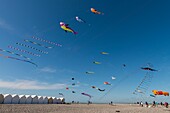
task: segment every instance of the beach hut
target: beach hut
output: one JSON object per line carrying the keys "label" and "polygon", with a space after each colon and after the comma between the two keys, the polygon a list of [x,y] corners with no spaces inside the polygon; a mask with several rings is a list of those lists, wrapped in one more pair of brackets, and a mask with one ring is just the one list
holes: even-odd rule
{"label": "beach hut", "polygon": [[48,99],[45,95],[43,98],[43,104],[48,104]]}
{"label": "beach hut", "polygon": [[65,103],[65,98],[60,98],[60,100],[62,104]]}
{"label": "beach hut", "polygon": [[36,95],[31,95],[32,99],[32,104],[38,104],[38,96]]}
{"label": "beach hut", "polygon": [[19,96],[16,94],[10,96],[12,96],[12,99],[11,104],[18,104],[19,102]]}
{"label": "beach hut", "polygon": [[57,104],[60,104],[61,102],[60,98],[56,98],[57,100]]}
{"label": "beach hut", "polygon": [[2,103],[7,104],[11,104],[12,98],[13,97],[9,94],[5,94],[3,95],[4,97],[4,102]]}
{"label": "beach hut", "polygon": [[42,96],[38,96],[38,104],[43,104],[43,97]]}
{"label": "beach hut", "polygon": [[57,104],[57,98],[56,97],[52,97],[53,101],[53,104]]}
{"label": "beach hut", "polygon": [[2,104],[4,100],[4,98],[3,94],[0,94],[0,104]]}
{"label": "beach hut", "polygon": [[26,102],[26,96],[24,95],[19,95],[19,104],[25,104]]}
{"label": "beach hut", "polygon": [[52,97],[48,97],[48,104],[53,104],[53,100]]}
{"label": "beach hut", "polygon": [[57,104],[61,104],[61,102],[60,98],[57,98]]}
{"label": "beach hut", "polygon": [[25,95],[26,99],[25,104],[31,104],[32,102],[32,97],[29,95]]}

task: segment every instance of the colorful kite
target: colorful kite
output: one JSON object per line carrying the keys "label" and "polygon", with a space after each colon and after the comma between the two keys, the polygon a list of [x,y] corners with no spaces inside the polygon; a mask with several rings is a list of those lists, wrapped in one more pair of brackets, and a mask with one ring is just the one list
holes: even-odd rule
{"label": "colorful kite", "polygon": [[72,32],[73,34],[77,34],[77,32],[76,32],[72,29],[69,27],[68,28],[68,24],[63,23],[65,22],[60,22],[60,27],[66,32]]}
{"label": "colorful kite", "polygon": [[15,43],[18,45],[25,47],[30,48],[39,52],[46,54],[48,54],[48,52],[44,52],[44,51],[38,49],[31,46],[26,45],[21,43]]}
{"label": "colorful kite", "polygon": [[8,50],[0,49],[0,51],[6,52],[17,56],[22,57],[28,60],[32,60],[32,59],[20,54],[9,51]]}
{"label": "colorful kite", "polygon": [[110,54],[106,52],[101,52],[101,54],[106,55]]}
{"label": "colorful kite", "polygon": [[29,40],[25,40],[23,41],[28,42],[36,45],[50,49],[54,47],[52,47],[43,45]]}
{"label": "colorful kite", "polygon": [[152,80],[153,76],[151,73],[147,72],[146,74],[139,85],[137,87],[135,91],[135,92],[139,93],[141,93],[136,90],[141,90],[143,93],[144,94],[148,89]]}
{"label": "colorful kite", "polygon": [[160,95],[169,96],[169,92],[160,91],[156,90],[152,90],[153,94],[156,95]]}
{"label": "colorful kite", "polygon": [[141,67],[141,69],[145,70],[154,71],[159,71],[154,69],[153,69],[149,67]]}
{"label": "colorful kite", "polygon": [[112,85],[108,82],[104,82],[105,85]]}
{"label": "colorful kite", "polygon": [[90,86],[94,89],[96,89],[102,92],[106,90],[105,89],[101,89],[96,87],[97,86]]}
{"label": "colorful kite", "polygon": [[92,63],[97,64],[102,64],[99,62],[93,61],[95,62]]}
{"label": "colorful kite", "polygon": [[47,43],[61,47],[62,47],[62,45],[57,43],[46,40],[39,38],[33,36],[32,38],[43,42],[47,42]]}
{"label": "colorful kite", "polygon": [[30,63],[36,66],[37,68],[38,66],[38,65],[30,61],[26,60],[19,59],[14,57],[8,56],[6,56],[2,54],[0,54],[1,57],[5,58],[14,59],[12,60],[17,60]]}
{"label": "colorful kite", "polygon": [[30,54],[34,56],[40,57],[40,55],[36,54],[33,53],[28,51],[17,48],[16,48],[12,46],[9,46],[7,47],[21,52]]}
{"label": "colorful kite", "polygon": [[81,23],[87,23],[85,21],[77,16],[76,15],[76,20]]}
{"label": "colorful kite", "polygon": [[103,15],[105,13],[100,12],[93,8],[91,8],[91,12],[95,14],[102,14]]}

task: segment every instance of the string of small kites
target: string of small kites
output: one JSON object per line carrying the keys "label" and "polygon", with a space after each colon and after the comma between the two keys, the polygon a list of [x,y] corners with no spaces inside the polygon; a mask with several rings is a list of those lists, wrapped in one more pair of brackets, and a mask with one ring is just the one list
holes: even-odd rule
{"label": "string of small kites", "polygon": [[[48,52],[46,51],[41,50],[33,46],[38,46],[46,49],[50,49],[55,48],[53,46],[55,46],[62,47],[62,45],[58,43],[53,42],[46,40],[45,40],[41,38],[36,37],[32,36],[34,37],[30,37],[34,40],[37,40],[35,41],[29,40],[22,40],[26,43],[29,43],[27,44],[26,44],[18,42],[14,43],[17,45],[10,46],[12,45],[8,45],[8,48],[13,50],[7,50],[0,48],[0,52],[5,52],[12,55],[16,56],[16,57],[4,55],[5,54],[0,54],[0,57],[11,59],[24,62],[32,64],[36,66],[37,67],[39,66],[35,63],[34,63],[32,58],[28,57],[27,57],[26,53],[27,54],[34,56],[39,57],[43,54],[48,54]],[[52,46],[47,46],[43,44],[36,42],[37,41],[38,41],[47,43],[51,45],[54,45]],[[26,49],[31,49],[36,51],[32,52],[31,52],[28,50]],[[22,52],[22,54],[21,54],[17,52]],[[24,48],[24,49],[19,48],[21,47]],[[16,46],[20,46],[20,47],[16,47]],[[33,53],[35,52],[39,52],[37,53]],[[31,44],[33,45],[28,45]],[[19,57],[21,58],[16,58]]]}

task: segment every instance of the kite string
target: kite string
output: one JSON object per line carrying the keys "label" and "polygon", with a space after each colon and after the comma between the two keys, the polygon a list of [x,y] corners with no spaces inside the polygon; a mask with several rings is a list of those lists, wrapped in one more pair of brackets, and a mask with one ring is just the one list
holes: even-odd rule
{"label": "kite string", "polygon": [[127,75],[120,80],[119,81],[119,82],[111,87],[103,96],[98,99],[101,100],[108,94],[121,83],[125,80],[131,76],[135,75],[134,74],[135,73],[139,70],[137,68],[137,70],[132,73],[133,74],[128,75]]}

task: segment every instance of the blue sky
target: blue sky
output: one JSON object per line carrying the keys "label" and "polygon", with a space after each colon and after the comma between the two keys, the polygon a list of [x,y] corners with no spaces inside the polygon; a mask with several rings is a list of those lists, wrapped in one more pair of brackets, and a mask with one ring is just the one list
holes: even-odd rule
{"label": "blue sky", "polygon": [[[110,102],[111,100],[115,102],[130,102],[142,100],[148,100],[152,101],[153,99],[148,97],[153,89],[168,91],[170,86],[169,82],[170,56],[169,48],[170,36],[169,32],[170,28],[170,15],[169,13],[170,9],[169,5],[170,1],[166,0],[163,1],[159,0],[126,0],[116,1],[88,0],[84,1],[80,0],[35,0],[31,0],[27,1],[19,0],[12,1],[8,0],[1,0],[0,9],[0,32],[1,36],[0,41],[0,49],[12,50],[6,46],[11,45],[15,47],[39,54],[41,54],[41,58],[24,53],[22,54],[29,57],[33,59],[33,62],[38,64],[37,68],[31,64],[13,60],[11,59],[0,58],[1,71],[0,72],[0,85],[2,93],[33,94],[59,97],[58,93],[62,92],[68,102],[73,100],[78,101],[85,102],[89,99],[81,95],[80,93],[85,92],[93,96],[92,101],[95,102]],[[131,94],[140,83],[147,72],[140,69],[140,67],[148,65],[146,63],[151,63],[159,72],[150,73],[154,75],[151,85],[144,96],[136,95]],[[24,42],[23,39],[28,39],[49,46],[49,44],[29,38],[33,36],[40,37],[40,38],[62,44],[62,48],[56,46],[52,49],[48,49]],[[79,33],[76,36],[71,33],[67,33],[62,30],[59,25],[60,20],[68,24],[72,28]],[[19,46],[15,44],[17,42],[23,43],[37,48],[49,52],[49,54],[42,54],[30,49]],[[79,81],[81,83],[72,89],[77,92],[73,95],[71,92],[64,89],[73,82],[70,78],[75,77],[75,82]],[[91,6],[104,13],[104,15],[96,15],[90,12]],[[79,16],[87,22],[87,24],[79,23],[75,20],[75,16]],[[92,85],[105,89],[107,90],[104,92],[100,92],[89,87]],[[170,97],[161,96],[156,98],[157,101],[163,101]],[[101,101],[100,98],[112,87],[115,87]],[[106,81],[111,82],[114,86],[106,86],[102,84]],[[92,71],[96,73],[92,75],[84,74],[87,71]],[[0,52],[3,55],[16,57],[16,56],[3,52]],[[100,55],[102,51],[108,52],[110,55]],[[91,62],[98,61],[102,63],[101,65],[96,65]],[[116,77],[116,80],[111,80],[112,75]],[[126,68],[121,65],[126,63]],[[14,51],[17,53],[21,52]]]}

